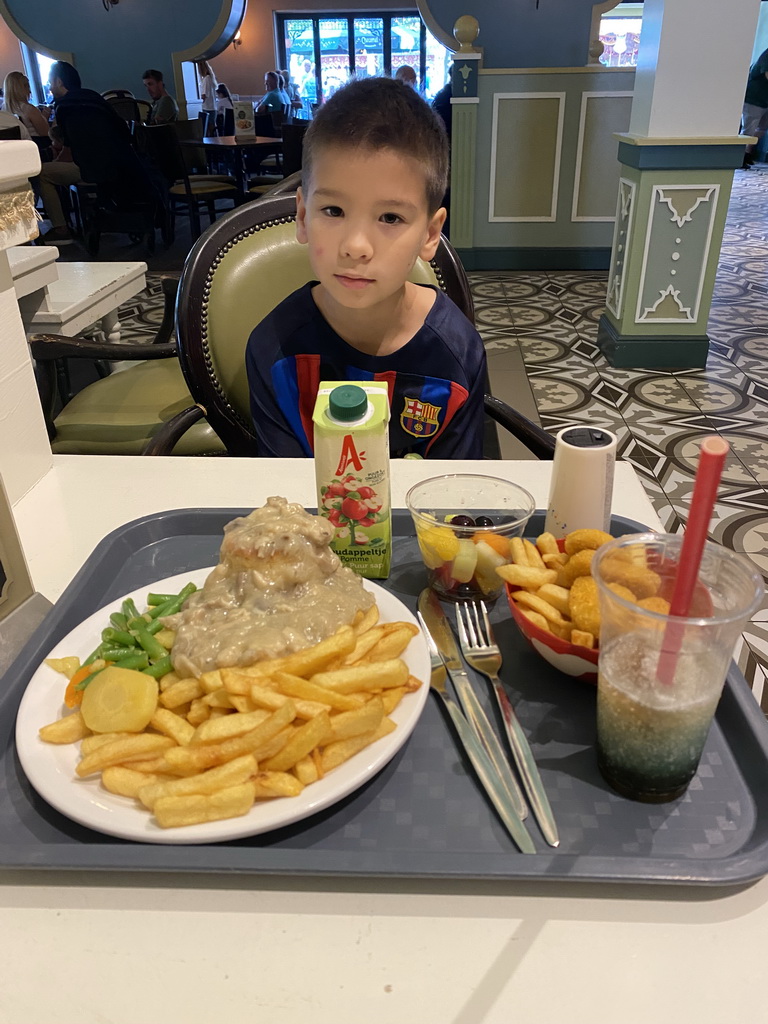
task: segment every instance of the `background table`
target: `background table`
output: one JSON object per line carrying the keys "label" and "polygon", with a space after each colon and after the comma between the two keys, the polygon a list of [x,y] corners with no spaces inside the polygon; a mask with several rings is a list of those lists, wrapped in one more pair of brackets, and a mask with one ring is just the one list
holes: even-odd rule
{"label": "background table", "polygon": [[278,154],[282,152],[282,139],[273,137],[237,135],[233,136],[223,136],[205,137],[201,140],[185,140],[183,146],[202,146],[211,152],[218,151],[222,154],[229,154],[233,156],[234,172],[239,186],[242,192],[247,192],[248,170],[245,157],[248,152],[259,152],[264,156],[274,153]]}
{"label": "background table", "polygon": [[[606,885],[451,883],[244,878],[36,873],[0,873],[0,956],[4,965],[0,1023],[131,1024],[146,1020],[204,1024],[220,1015],[232,1024],[264,1020],[272,1024],[418,1021],[423,1024],[613,1023],[718,1024],[725,1020],[757,1022],[766,1018],[763,971],[768,920],[766,879],[741,891]],[[273,493],[314,505],[313,464],[307,460],[163,459],[55,456],[53,470],[16,505],[18,524],[37,588],[54,601],[104,533],[137,516],[169,508],[258,505]],[[450,463],[407,461],[393,463],[393,504],[401,507],[406,489],[423,476],[466,469],[508,477],[531,490],[540,506],[546,500],[551,463]],[[659,524],[631,467],[617,466],[614,512],[651,524]]]}

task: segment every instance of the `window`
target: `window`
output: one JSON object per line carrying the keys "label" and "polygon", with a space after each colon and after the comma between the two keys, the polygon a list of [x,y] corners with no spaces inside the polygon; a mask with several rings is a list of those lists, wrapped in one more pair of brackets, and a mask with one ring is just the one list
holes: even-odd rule
{"label": "window", "polygon": [[599,39],[604,45],[604,50],[599,59],[603,65],[614,67],[635,67],[637,62],[642,23],[643,7],[642,3],[620,3],[618,6],[604,14],[600,22]]}
{"label": "window", "polygon": [[415,69],[421,93],[430,101],[448,80],[453,54],[429,34],[416,11],[372,11],[355,15],[329,13],[323,16],[299,18],[277,13],[280,66],[288,69],[304,103],[304,116],[311,117],[313,106],[326,100],[352,77],[394,75],[400,66],[409,65]]}
{"label": "window", "polygon": [[47,87],[51,65],[55,63],[55,59],[36,52],[26,44],[21,44],[25,72],[29,80],[32,93],[32,102],[38,104],[50,104],[54,101]]}

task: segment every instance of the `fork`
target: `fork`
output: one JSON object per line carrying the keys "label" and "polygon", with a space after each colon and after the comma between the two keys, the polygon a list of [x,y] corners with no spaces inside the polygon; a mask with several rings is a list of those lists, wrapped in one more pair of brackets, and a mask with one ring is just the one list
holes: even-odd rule
{"label": "fork", "polygon": [[495,641],[484,601],[479,603],[465,602],[455,604],[457,626],[463,656],[469,666],[487,677],[492,685],[515,762],[527,796],[543,835],[548,843],[555,848],[559,845],[559,835],[552,811],[528,741],[498,676],[502,663],[501,651]]}
{"label": "fork", "polygon": [[446,666],[420,613],[416,612],[429,649],[431,665],[430,687],[441,699],[452,720],[464,749],[472,764],[482,785],[510,835],[523,853],[536,853],[535,847],[494,767],[482,745],[458,705],[448,693],[446,686]]}

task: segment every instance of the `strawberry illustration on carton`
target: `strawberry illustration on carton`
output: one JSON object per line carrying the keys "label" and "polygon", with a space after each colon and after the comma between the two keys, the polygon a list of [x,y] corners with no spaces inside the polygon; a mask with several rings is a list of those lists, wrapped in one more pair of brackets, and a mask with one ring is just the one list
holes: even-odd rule
{"label": "strawberry illustration on carton", "polygon": [[319,514],[325,516],[336,530],[331,545],[345,565],[367,578],[385,578],[389,573],[391,554],[391,522],[388,431],[389,411],[387,382],[364,382],[324,382],[320,385],[314,411],[315,464]]}

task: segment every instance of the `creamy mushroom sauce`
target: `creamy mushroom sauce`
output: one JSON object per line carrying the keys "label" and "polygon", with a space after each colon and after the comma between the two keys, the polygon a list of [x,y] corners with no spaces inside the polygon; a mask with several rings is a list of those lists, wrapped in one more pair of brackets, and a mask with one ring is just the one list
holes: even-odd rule
{"label": "creamy mushroom sauce", "polygon": [[164,624],[177,632],[171,654],[175,672],[185,678],[218,668],[246,665],[261,659],[275,657],[314,645],[351,621],[357,611],[369,608],[374,599],[355,572],[343,566],[328,544],[335,530],[325,518],[308,514],[303,507],[280,497],[270,497],[264,506],[225,525],[219,563],[208,576],[203,587],[189,598],[179,613],[164,620]]}

